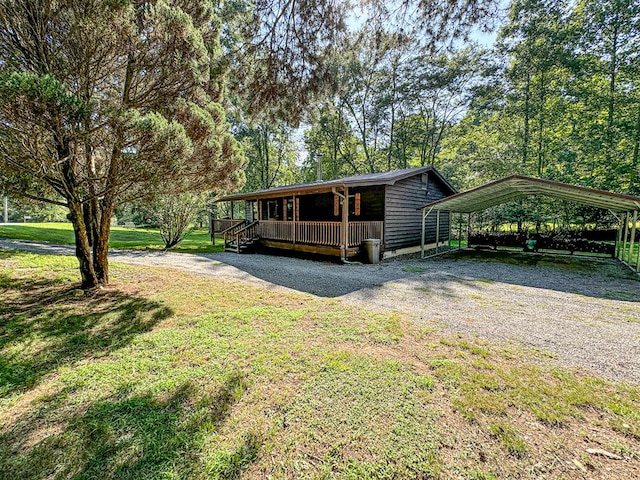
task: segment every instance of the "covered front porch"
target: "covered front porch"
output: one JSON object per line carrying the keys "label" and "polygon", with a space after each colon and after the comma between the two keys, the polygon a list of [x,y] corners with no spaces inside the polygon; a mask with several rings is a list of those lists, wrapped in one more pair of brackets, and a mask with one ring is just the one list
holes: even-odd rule
{"label": "covered front porch", "polygon": [[289,221],[263,220],[258,222],[257,233],[263,244],[268,247],[289,249],[314,253],[333,255],[341,254],[346,244],[346,256],[351,257],[357,255],[364,240],[372,238],[383,239],[383,221],[349,221],[346,226],[343,222],[329,221]]}
{"label": "covered front porch", "polygon": [[318,184],[312,192],[307,186],[304,192],[288,192],[284,195],[271,192],[258,198],[245,198],[245,220],[231,222],[228,227],[219,233],[224,237],[226,250],[238,252],[245,250],[258,243],[262,246],[267,247],[336,256],[344,258],[357,256],[365,239],[378,239],[382,242],[384,235],[384,189],[380,187],[358,187],[350,189],[345,186],[337,187]]}

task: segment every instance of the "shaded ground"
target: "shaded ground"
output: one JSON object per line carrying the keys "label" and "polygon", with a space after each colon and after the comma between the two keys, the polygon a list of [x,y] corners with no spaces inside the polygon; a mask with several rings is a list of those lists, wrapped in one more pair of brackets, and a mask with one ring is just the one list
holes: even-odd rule
{"label": "shaded ground", "polygon": [[[517,296],[545,301],[555,295],[573,308],[581,298],[588,305],[624,301],[621,289],[612,300],[597,296],[598,279],[586,289],[592,296],[513,284],[522,269],[532,276],[558,273],[558,278],[584,280],[595,266],[566,263],[562,269],[545,266],[541,257],[528,266],[483,261],[484,269],[471,275],[482,261],[450,260],[434,263],[405,261],[343,270],[405,276],[334,298],[323,298],[270,283],[217,260],[176,255],[120,255],[131,263],[164,263],[163,268],[133,267],[120,262],[112,263],[110,286],[86,292],[79,291],[75,257],[0,250],[0,478],[115,479],[189,478],[194,480],[248,478],[369,479],[391,478],[476,479],[640,479],[640,390],[636,384],[615,383],[560,367],[547,353],[497,341],[445,333],[440,329],[460,313],[481,324],[499,321],[482,315],[483,296],[499,304],[497,308],[530,310],[507,293],[516,286]],[[417,301],[413,310],[424,317],[397,314],[404,302]],[[285,259],[253,257],[254,261],[298,265]],[[490,270],[513,283],[481,277]],[[599,265],[597,277],[607,276],[608,265]],[[611,271],[610,284],[619,289],[618,278]],[[512,322],[523,319],[504,310]],[[442,321],[429,318],[442,313]]]}
{"label": "shaded ground", "polygon": [[[590,369],[611,379],[640,382],[640,281],[626,268],[613,260],[500,254],[496,257],[483,255],[443,257],[429,260],[411,259],[385,262],[378,265],[343,265],[335,263],[265,255],[240,255],[229,253],[199,255],[147,252],[112,251],[112,261],[185,269],[191,273],[247,282],[271,289],[284,287],[324,297],[339,297],[344,301],[377,309],[400,311],[421,323],[458,333],[515,342],[551,352],[562,364]],[[0,240],[0,246],[72,255],[73,248]]]}

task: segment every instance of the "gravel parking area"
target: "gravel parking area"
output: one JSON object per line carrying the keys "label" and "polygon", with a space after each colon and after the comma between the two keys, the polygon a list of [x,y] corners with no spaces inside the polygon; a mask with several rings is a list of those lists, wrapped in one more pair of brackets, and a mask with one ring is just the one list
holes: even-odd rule
{"label": "gravel parking area", "polygon": [[[256,284],[273,289],[291,289],[325,297],[340,297],[343,301],[369,308],[401,312],[418,322],[454,333],[516,343],[550,352],[560,364],[587,369],[613,380],[640,382],[640,281],[621,265],[610,259],[568,260],[562,258],[538,257],[539,261],[525,263],[497,261],[464,257],[442,257],[430,260],[408,259],[384,262],[378,265],[349,265],[287,257],[254,254],[240,255],[229,253],[200,255],[114,251],[109,254],[112,261],[183,269],[198,275],[207,275]],[[15,248],[59,254],[73,254],[73,247],[53,246],[10,240],[0,240],[0,247]]]}

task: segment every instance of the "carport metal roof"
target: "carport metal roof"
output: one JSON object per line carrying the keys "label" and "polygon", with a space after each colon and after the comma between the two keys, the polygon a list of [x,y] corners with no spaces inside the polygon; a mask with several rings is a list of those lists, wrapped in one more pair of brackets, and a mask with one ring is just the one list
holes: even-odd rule
{"label": "carport metal roof", "polygon": [[471,213],[532,195],[547,196],[554,198],[610,210],[614,212],[628,212],[640,209],[640,197],[615,193],[548,180],[517,175],[512,175],[442,199],[426,205],[421,209],[431,209],[461,213]]}

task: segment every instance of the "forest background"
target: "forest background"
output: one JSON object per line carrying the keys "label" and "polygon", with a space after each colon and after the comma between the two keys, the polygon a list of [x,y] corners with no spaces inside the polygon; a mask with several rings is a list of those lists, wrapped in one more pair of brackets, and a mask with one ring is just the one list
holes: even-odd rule
{"label": "forest background", "polygon": [[[494,45],[480,44],[473,33],[465,39],[434,35],[426,29],[404,29],[402,25],[352,22],[347,49],[338,49],[327,61],[331,85],[302,112],[284,103],[274,108],[256,108],[255,102],[265,100],[242,92],[242,78],[229,78],[226,104],[232,133],[242,143],[247,160],[245,192],[316,180],[320,161],[323,180],[432,164],[461,191],[515,173],[630,194],[640,193],[640,4],[631,0],[591,0],[569,1],[517,0],[502,3],[487,32]],[[62,208],[12,204],[12,218],[54,219],[66,214]],[[584,221],[606,222],[606,213],[566,205],[564,216],[569,219],[580,215]],[[526,204],[505,207],[494,213],[494,221],[505,221],[527,209]],[[222,33],[222,46],[231,51],[242,41],[231,27]],[[143,210],[130,205],[117,211],[121,220],[142,220]],[[237,23],[242,16],[231,1],[228,14]]]}

